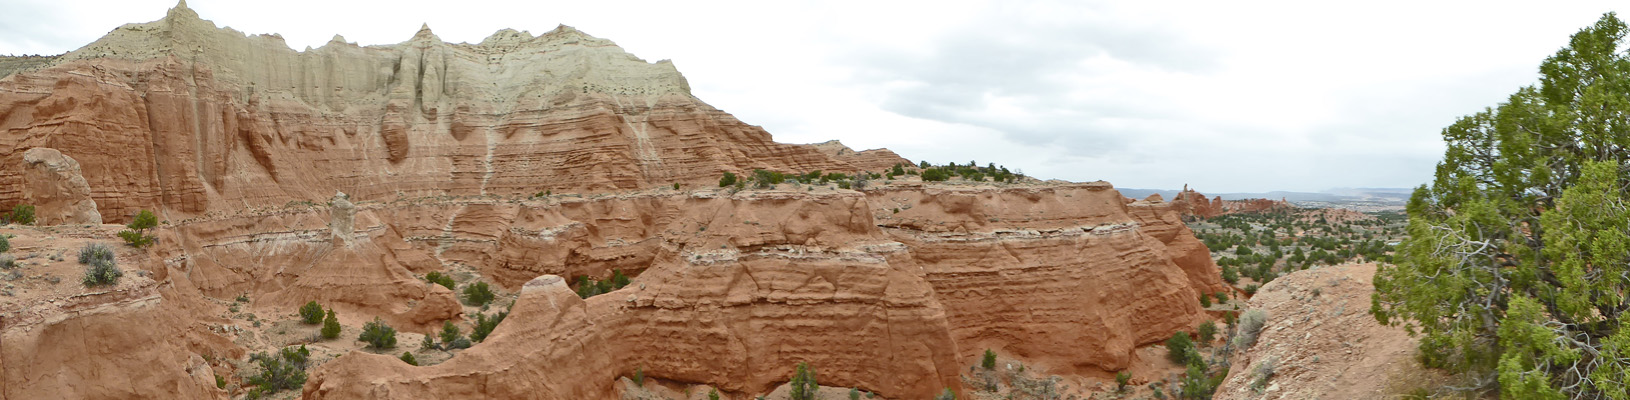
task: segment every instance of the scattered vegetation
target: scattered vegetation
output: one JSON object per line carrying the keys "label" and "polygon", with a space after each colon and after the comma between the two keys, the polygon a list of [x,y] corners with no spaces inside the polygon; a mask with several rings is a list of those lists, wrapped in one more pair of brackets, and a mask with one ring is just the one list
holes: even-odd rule
{"label": "scattered vegetation", "polygon": [[337,320],[335,313],[332,309],[328,309],[326,313],[320,333],[323,338],[330,339],[337,338],[341,331],[341,326]]}
{"label": "scattered vegetation", "polygon": [[89,243],[80,250],[79,257],[79,262],[88,266],[82,281],[85,287],[107,286],[116,285],[123,274],[117,267],[112,250],[99,243]]}
{"label": "scattered vegetation", "polygon": [[482,342],[496,327],[500,323],[506,318],[509,313],[507,310],[495,314],[490,319],[484,314],[476,314],[477,320],[473,327],[469,338],[475,342]]}
{"label": "scattered vegetation", "polygon": [[455,286],[455,282],[451,276],[442,273],[438,271],[431,271],[426,274],[425,278],[428,282],[440,285],[450,290],[454,290]]}
{"label": "scattered vegetation", "polygon": [[4,253],[9,251],[10,249],[9,237],[6,235],[0,235],[0,253]]}
{"label": "scattered vegetation", "polygon": [[731,172],[724,172],[719,182],[719,187],[728,187],[736,185],[738,181],[737,175]]}
{"label": "scattered vegetation", "polygon": [[471,346],[470,340],[464,337],[460,328],[450,320],[445,321],[442,329],[438,336],[441,341],[441,348],[445,350],[450,350],[467,348]]}
{"label": "scattered vegetation", "polygon": [[322,323],[324,315],[322,307],[315,301],[311,301],[299,308],[299,314],[302,318],[302,322],[306,324],[317,324]]}
{"label": "scattered vegetation", "polygon": [[630,283],[630,279],[619,270],[613,270],[612,276],[605,280],[596,280],[586,276],[579,277],[578,284],[576,291],[581,298],[588,298],[597,295],[611,292],[626,286]]}
{"label": "scattered vegetation", "polygon": [[1260,393],[1267,388],[1269,382],[1275,373],[1277,358],[1269,357],[1258,364],[1252,370],[1251,376],[1252,376],[1249,388],[1255,392]]}
{"label": "scattered vegetation", "polygon": [[1235,336],[1233,340],[1232,347],[1236,349],[1246,349],[1255,344],[1258,335],[1265,324],[1268,316],[1265,311],[1258,309],[1246,310],[1238,319]]}
{"label": "scattered vegetation", "polygon": [[800,362],[796,367],[790,383],[791,400],[813,400],[817,398],[818,384],[816,377],[816,371],[806,363]]}
{"label": "scattered vegetation", "polygon": [[257,375],[246,378],[246,383],[254,388],[249,391],[246,397],[250,399],[256,399],[271,395],[277,392],[299,388],[305,383],[307,376],[305,371],[310,353],[303,344],[298,349],[292,348],[283,348],[276,357],[261,352],[251,356],[251,360],[258,362],[261,371]]}
{"label": "scattered vegetation", "polygon": [[1185,363],[1188,359],[1193,351],[1192,341],[1187,332],[1175,332],[1165,343],[1168,351],[1168,359],[1174,363],[1181,364]]}
{"label": "scattered vegetation", "polygon": [[359,335],[358,340],[368,343],[368,347],[374,349],[388,349],[395,348],[396,344],[396,330],[377,317],[371,322],[364,324],[363,332]]}
{"label": "scattered vegetation", "polygon": [[149,210],[141,210],[127,226],[128,229],[118,232],[118,236],[124,240],[129,245],[139,248],[146,247],[152,245],[155,241],[154,237],[148,234],[149,230],[157,226],[157,220],[155,215]]}
{"label": "scattered vegetation", "polygon": [[474,306],[484,306],[489,304],[494,300],[496,296],[490,289],[488,283],[484,282],[475,282],[464,287],[463,293],[466,304]]}
{"label": "scattered vegetation", "polygon": [[1207,320],[1198,327],[1197,333],[1199,338],[1199,347],[1207,347],[1213,342],[1218,331],[1216,324],[1214,322]]}
{"label": "scattered vegetation", "polygon": [[12,223],[22,225],[32,225],[35,221],[35,208],[33,205],[23,204],[19,204],[14,206],[8,217],[9,222]]}

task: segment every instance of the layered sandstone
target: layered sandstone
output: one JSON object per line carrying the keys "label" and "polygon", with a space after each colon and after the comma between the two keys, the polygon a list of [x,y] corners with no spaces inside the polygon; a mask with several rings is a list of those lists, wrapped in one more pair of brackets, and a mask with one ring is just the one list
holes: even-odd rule
{"label": "layered sandstone", "polygon": [[22,192],[23,202],[36,206],[36,223],[40,225],[85,224],[102,224],[102,218],[95,201],[91,199],[90,187],[82,175],[78,162],[54,149],[46,148],[32,148],[23,154],[24,187]]}
{"label": "layered sandstone", "polygon": [[[608,191],[715,181],[722,172],[761,168],[791,172],[876,170],[904,160],[885,152],[830,155],[815,147],[775,143],[765,130],[742,122],[692,96],[687,82],[670,61],[644,62],[604,39],[564,26],[539,36],[505,29],[477,44],[445,44],[426,27],[403,44],[361,47],[338,38],[319,48],[294,52],[276,35],[245,35],[201,19],[183,4],[157,22],[125,25],[81,49],[31,65],[0,80],[0,160],[10,166],[30,147],[52,147],[80,162],[96,202],[110,220],[122,221],[139,209],[163,209],[172,220],[207,213],[322,199],[339,190],[361,200],[390,200],[401,196],[523,194],[551,191]],[[0,169],[0,205],[20,201],[21,175],[11,168]]]}
{"label": "layered sandstone", "polygon": [[[696,99],[672,63],[640,61],[609,42],[565,26],[539,36],[505,29],[477,44],[444,44],[427,27],[399,45],[360,47],[337,38],[321,48],[292,51],[275,35],[246,36],[199,19],[184,3],[157,22],[126,25],[80,50],[20,67],[0,82],[0,204],[37,200],[48,210],[79,210],[86,199],[112,222],[148,208],[162,215],[154,248],[119,248],[133,300],[42,277],[73,277],[82,267],[64,261],[28,266],[27,302],[9,302],[0,347],[8,397],[225,397],[207,378],[237,367],[216,361],[301,343],[345,356],[317,361],[303,394],[311,398],[611,398],[620,394],[616,379],[639,370],[652,379],[716,387],[737,399],[765,393],[784,383],[799,361],[816,365],[823,385],[860,388],[888,398],[927,398],[962,385],[958,375],[988,347],[1008,358],[1067,372],[1098,374],[1127,368],[1139,346],[1155,343],[1206,318],[1196,296],[1223,290],[1215,266],[1182,222],[1175,203],[1127,202],[1107,183],[942,186],[880,183],[861,192],[814,184],[741,191],[711,188],[724,171],[878,171],[908,161],[886,150],[853,151],[837,142],[791,146]],[[433,365],[412,367],[390,356],[357,351],[354,328],[376,317],[413,336],[486,309],[461,304],[455,292],[420,279],[430,271],[457,276],[460,284],[489,282],[514,311],[486,341]],[[311,300],[334,309],[349,332],[326,342],[258,326],[289,323],[294,309]],[[633,285],[582,300],[569,287],[579,277],[606,278],[615,270],[634,276]],[[25,169],[47,147],[79,163],[79,180],[66,168]],[[76,345],[125,340],[163,342],[142,353]],[[117,243],[110,224],[74,233],[73,246],[92,241]],[[95,299],[97,312],[31,314],[81,298]],[[25,232],[24,243],[57,241],[55,227]],[[153,360],[153,368],[135,371],[129,354]],[[62,341],[41,334],[77,328]],[[131,388],[73,389],[102,382]],[[40,201],[44,190],[74,201]],[[154,325],[121,332],[138,319]],[[709,189],[674,190],[673,182]]]}

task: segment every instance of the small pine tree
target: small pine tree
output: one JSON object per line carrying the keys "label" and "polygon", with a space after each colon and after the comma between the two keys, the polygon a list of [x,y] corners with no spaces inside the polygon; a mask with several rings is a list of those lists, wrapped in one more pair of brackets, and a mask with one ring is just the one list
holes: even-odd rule
{"label": "small pine tree", "polygon": [[368,343],[368,347],[376,349],[385,349],[394,348],[396,344],[395,330],[378,317],[373,321],[364,325],[363,332],[359,335],[358,340]]}
{"label": "small pine tree", "polygon": [[738,181],[737,177],[734,173],[730,172],[724,172],[719,182],[719,187],[727,187],[735,185]]}
{"label": "small pine tree", "polygon": [[634,376],[633,381],[639,386],[643,387],[643,382],[644,378],[643,367],[637,367]]}
{"label": "small pine tree", "polygon": [[404,352],[400,358],[401,360],[410,365],[417,366],[419,365],[415,358],[411,352]]}
{"label": "small pine tree", "polygon": [[720,396],[717,390],[718,389],[710,389],[710,391],[708,395],[709,400],[719,400]]}
{"label": "small pine tree", "polygon": [[1173,334],[1171,338],[1166,341],[1168,353],[1168,359],[1177,364],[1184,364],[1193,350],[1192,340],[1187,333],[1179,331]]}
{"label": "small pine tree", "polygon": [[148,230],[157,226],[157,220],[155,215],[149,210],[141,210],[133,219],[131,223],[127,225],[127,230],[122,231],[117,234],[130,245],[139,248],[149,246],[155,241],[151,235],[147,234]]}
{"label": "small pine tree", "polygon": [[341,331],[341,326],[337,320],[335,313],[331,308],[326,311],[326,316],[323,321],[323,326],[321,329],[321,336],[328,339],[337,338]]}
{"label": "small pine tree", "polygon": [[444,348],[452,349],[451,344],[461,338],[462,336],[460,328],[450,320],[444,321],[444,325],[439,335]]}
{"label": "small pine tree", "polygon": [[992,349],[987,349],[984,353],[982,360],[981,365],[984,369],[990,370],[995,368],[996,364],[996,354]]}
{"label": "small pine tree", "polygon": [[815,400],[818,389],[818,384],[815,370],[806,363],[801,362],[796,366],[795,371],[790,383],[791,400]]}
{"label": "small pine tree", "polygon": [[1207,308],[1211,307],[1211,296],[1203,294],[1199,298],[1200,303],[1203,308]]}
{"label": "small pine tree", "polygon": [[490,289],[489,285],[485,282],[476,282],[465,286],[464,292],[466,303],[473,306],[482,306],[490,303],[494,300],[495,295]]}
{"label": "small pine tree", "polygon": [[1211,321],[1206,321],[1199,326],[1198,330],[1198,334],[1201,346],[1208,346],[1215,338],[1218,331],[1215,323]]}
{"label": "small pine tree", "polygon": [[1117,384],[1117,388],[1116,393],[1124,392],[1126,388],[1129,384],[1131,376],[1129,373],[1130,372],[1122,371],[1116,373],[1115,380]]}
{"label": "small pine tree", "polygon": [[305,324],[318,324],[322,322],[324,316],[323,309],[316,301],[311,301],[303,305],[299,310],[299,314]]}

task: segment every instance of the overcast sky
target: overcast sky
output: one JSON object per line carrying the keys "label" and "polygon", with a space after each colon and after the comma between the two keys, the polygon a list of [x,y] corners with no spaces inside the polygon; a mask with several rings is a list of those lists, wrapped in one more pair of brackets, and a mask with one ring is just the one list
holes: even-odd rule
{"label": "overcast sky", "polygon": [[[191,0],[188,5],[206,19],[249,33],[280,33],[294,49],[320,46],[336,34],[364,45],[405,42],[425,22],[446,42],[476,42],[504,27],[543,33],[562,23],[610,40],[645,60],[672,59],[702,100],[772,132],[780,142],[806,143],[837,139],[856,149],[887,147],[912,160],[999,163],[1037,177],[1080,181],[1107,180],[1119,187],[1172,189],[1188,184],[1203,192],[1314,191],[1340,187],[1411,187],[1428,181],[1443,151],[1439,131],[1458,117],[1497,104],[1517,88],[1536,82],[1538,62],[1565,44],[1569,35],[1625,3],[1602,1],[1537,2],[1097,1],[1024,2],[782,1],[705,2],[701,1],[281,1]],[[174,0],[0,0],[0,54],[58,54],[87,44],[121,24],[160,19]]]}

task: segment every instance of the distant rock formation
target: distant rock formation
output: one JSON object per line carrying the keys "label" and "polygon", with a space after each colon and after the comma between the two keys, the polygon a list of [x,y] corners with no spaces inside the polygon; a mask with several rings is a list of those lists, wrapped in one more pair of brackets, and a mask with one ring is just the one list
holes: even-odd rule
{"label": "distant rock formation", "polygon": [[1219,196],[1208,200],[1204,195],[1191,189],[1186,184],[1183,190],[1176,195],[1171,202],[1174,208],[1186,217],[1208,218],[1235,213],[1256,212],[1282,208],[1287,209],[1295,207],[1283,198],[1277,201],[1265,199],[1224,200]]}

